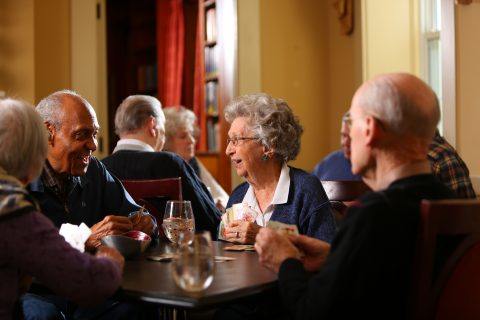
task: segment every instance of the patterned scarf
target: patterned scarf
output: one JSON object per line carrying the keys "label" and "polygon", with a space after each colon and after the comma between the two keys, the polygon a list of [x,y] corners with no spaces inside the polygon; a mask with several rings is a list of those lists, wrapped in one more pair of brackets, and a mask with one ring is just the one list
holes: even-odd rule
{"label": "patterned scarf", "polygon": [[4,169],[0,167],[0,218],[9,215],[13,213],[22,211],[23,212],[27,209],[39,211],[39,208],[23,186],[21,182],[14,177],[7,174]]}

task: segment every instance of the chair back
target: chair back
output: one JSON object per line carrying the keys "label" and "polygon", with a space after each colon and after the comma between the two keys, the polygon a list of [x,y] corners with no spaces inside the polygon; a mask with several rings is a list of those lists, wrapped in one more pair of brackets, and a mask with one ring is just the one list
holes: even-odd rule
{"label": "chair back", "polygon": [[122,180],[122,184],[132,197],[139,205],[143,206],[156,218],[159,225],[162,223],[166,202],[169,200],[182,200],[182,194],[181,177],[176,178],[161,179],[145,180]]}
{"label": "chair back", "polygon": [[326,193],[331,205],[335,212],[335,218],[337,222],[340,222],[344,217],[346,211],[349,206],[359,197],[365,193],[372,190],[361,180],[353,181],[342,180],[334,181],[328,181],[320,181]]}
{"label": "chair back", "polygon": [[412,290],[410,295],[411,319],[435,319],[439,320],[456,319],[480,319],[480,278],[478,274],[480,270],[480,200],[446,200],[430,201],[424,200],[421,204],[421,215],[416,253],[413,268]]}

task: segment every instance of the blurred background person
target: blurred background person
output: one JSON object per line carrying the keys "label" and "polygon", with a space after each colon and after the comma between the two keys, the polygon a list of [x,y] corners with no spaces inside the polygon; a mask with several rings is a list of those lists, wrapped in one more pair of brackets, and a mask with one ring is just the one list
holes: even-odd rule
{"label": "blurred background person", "polygon": [[210,192],[218,208],[223,211],[226,207],[229,196],[202,163],[195,156],[195,150],[196,138],[198,135],[197,119],[194,112],[182,106],[176,106],[174,107],[168,107],[163,109],[166,118],[165,127],[166,142],[165,140],[164,150],[176,153],[189,163],[195,171],[200,179],[206,186]]}
{"label": "blurred background person", "polygon": [[[183,199],[191,201],[195,222],[196,230],[208,230],[215,237],[220,219],[220,215],[209,192],[190,166],[179,155],[168,152],[160,152],[165,141],[165,118],[159,101],[154,97],[143,95],[132,95],[124,99],[117,109],[115,117],[115,130],[120,138],[112,154],[102,160],[108,170],[118,178],[124,180],[161,179],[181,177],[181,185]],[[162,221],[163,216],[156,218]]]}
{"label": "blurred background person", "polygon": [[348,124],[349,114],[348,112],[342,117],[341,134],[341,149],[333,152],[328,155],[320,162],[315,167],[313,173],[320,181],[326,181],[331,180],[335,181],[340,180],[361,180],[361,176],[352,173],[350,158],[350,146],[351,142],[350,137],[350,128]]}
{"label": "blurred background person", "polygon": [[297,225],[299,232],[329,242],[333,239],[335,231],[335,224],[328,198],[322,186],[316,177],[299,169],[286,165],[289,161],[294,160],[300,151],[300,138],[303,130],[299,122],[286,102],[272,97],[266,94],[253,94],[239,97],[230,103],[225,110],[225,119],[231,124],[226,151],[238,175],[246,179],[246,182],[238,186],[232,193],[227,204],[227,208],[237,203],[243,203],[258,213],[254,222],[236,220],[225,227],[225,237],[231,241],[243,243],[253,243],[260,227],[264,227],[269,220]]}
{"label": "blurred background person", "polygon": [[[124,261],[122,256],[114,249],[100,246],[95,257],[80,252],[69,245],[59,233],[50,220],[39,212],[39,207],[26,190],[24,186],[40,175],[47,153],[47,134],[42,120],[31,105],[21,101],[3,98],[0,102],[0,247],[0,278],[2,284],[0,288],[0,319],[22,318],[19,304],[17,300],[20,294],[28,289],[32,276],[56,293],[83,305],[90,305],[101,302],[113,294],[120,285]],[[58,319],[64,319],[61,314],[57,313]]]}

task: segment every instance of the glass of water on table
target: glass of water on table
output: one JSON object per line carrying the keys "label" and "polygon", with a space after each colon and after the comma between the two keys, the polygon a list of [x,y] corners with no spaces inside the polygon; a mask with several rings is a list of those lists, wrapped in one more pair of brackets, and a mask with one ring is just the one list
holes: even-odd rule
{"label": "glass of water on table", "polygon": [[163,230],[167,238],[174,244],[178,244],[180,238],[180,234],[184,233],[186,237],[189,233],[193,238],[195,227],[194,219],[190,201],[180,201],[176,200],[174,201],[168,201],[165,208],[165,212],[162,225]]}

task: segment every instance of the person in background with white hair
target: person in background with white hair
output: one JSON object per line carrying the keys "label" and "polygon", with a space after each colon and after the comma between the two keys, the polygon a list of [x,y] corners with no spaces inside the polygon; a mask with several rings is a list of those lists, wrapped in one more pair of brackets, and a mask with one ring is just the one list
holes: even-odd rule
{"label": "person in background with white hair", "polygon": [[120,138],[114,150],[113,154],[102,160],[108,170],[121,179],[161,179],[177,177],[181,177],[183,199],[191,201],[195,222],[196,230],[209,230],[213,237],[217,235],[216,231],[220,220],[220,215],[207,189],[201,182],[191,167],[178,155],[168,152],[161,152],[165,139],[165,118],[159,101],[154,97],[142,95],[133,95],[126,98],[117,109],[115,117],[115,124],[116,132]]}
{"label": "person in background with white hair", "polygon": [[0,282],[0,319],[21,319],[21,312],[17,300],[20,294],[27,289],[32,276],[46,285],[56,293],[66,297],[80,304],[88,304],[99,303],[113,294],[120,284],[124,261],[122,256],[114,249],[101,246],[97,251],[95,257],[81,253],[69,245],[59,233],[50,220],[40,213],[36,203],[26,190],[24,186],[40,175],[47,153],[47,134],[42,120],[32,106],[22,101],[7,98],[0,100],[0,248]]}
{"label": "person in background with white hair", "polygon": [[439,120],[440,112],[435,94],[429,86],[413,75],[401,73],[379,75],[362,85],[355,94],[352,101],[348,123],[350,127],[352,172],[362,176],[364,180],[374,191],[361,197],[356,205],[349,208],[332,244],[303,236],[283,237],[271,230],[262,229],[257,236],[255,246],[262,264],[278,273],[278,286],[283,301],[279,304],[284,306],[291,318],[298,319],[406,319],[412,274],[412,264],[416,247],[420,217],[420,203],[422,199],[439,199],[452,198],[454,193],[432,175],[427,153]]}
{"label": "person in background with white hair", "polygon": [[189,163],[195,171],[200,179],[206,186],[210,192],[218,208],[223,211],[227,205],[228,195],[207,169],[195,156],[196,137],[198,134],[197,119],[194,112],[182,106],[176,106],[174,107],[168,107],[163,109],[166,119],[166,135],[165,150],[176,153]]}

